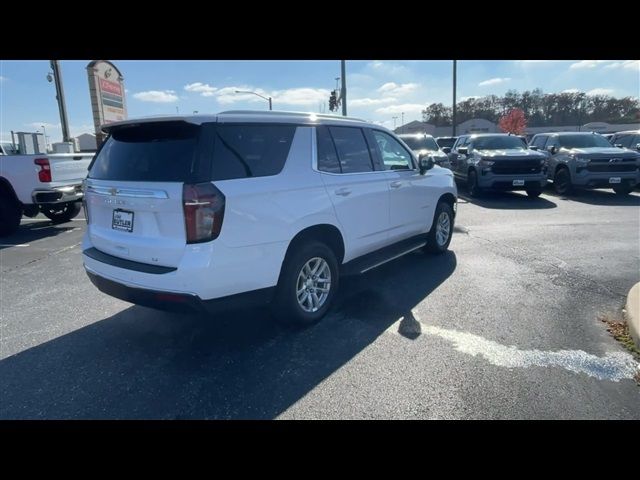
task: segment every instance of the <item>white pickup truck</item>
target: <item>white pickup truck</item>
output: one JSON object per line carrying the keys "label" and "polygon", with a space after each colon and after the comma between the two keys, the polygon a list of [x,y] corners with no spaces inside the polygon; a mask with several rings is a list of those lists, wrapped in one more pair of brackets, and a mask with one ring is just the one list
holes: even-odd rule
{"label": "white pickup truck", "polygon": [[82,183],[87,174],[87,170],[94,154],[43,154],[21,155],[17,154],[10,143],[1,142],[0,147],[0,236],[10,235],[18,228],[22,216],[35,217],[40,211],[55,223],[66,222],[77,216],[81,209],[82,191]]}

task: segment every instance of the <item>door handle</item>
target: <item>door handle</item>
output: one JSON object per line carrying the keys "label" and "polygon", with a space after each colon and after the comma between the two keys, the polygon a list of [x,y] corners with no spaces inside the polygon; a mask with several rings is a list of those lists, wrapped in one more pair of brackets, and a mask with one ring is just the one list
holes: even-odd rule
{"label": "door handle", "polygon": [[394,181],[390,183],[390,186],[393,188],[400,188],[402,186],[402,182],[400,181]]}
{"label": "door handle", "polygon": [[346,188],[340,188],[335,191],[336,196],[337,195],[342,196],[347,196],[351,194],[352,192],[350,189]]}

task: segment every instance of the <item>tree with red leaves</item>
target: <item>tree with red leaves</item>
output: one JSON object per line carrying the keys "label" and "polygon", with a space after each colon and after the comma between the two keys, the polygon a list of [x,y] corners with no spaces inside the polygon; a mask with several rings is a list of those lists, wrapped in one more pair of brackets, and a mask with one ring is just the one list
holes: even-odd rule
{"label": "tree with red leaves", "polygon": [[511,110],[499,120],[499,126],[502,131],[506,133],[510,133],[518,135],[524,135],[527,125],[527,121],[524,112],[520,109],[515,108]]}

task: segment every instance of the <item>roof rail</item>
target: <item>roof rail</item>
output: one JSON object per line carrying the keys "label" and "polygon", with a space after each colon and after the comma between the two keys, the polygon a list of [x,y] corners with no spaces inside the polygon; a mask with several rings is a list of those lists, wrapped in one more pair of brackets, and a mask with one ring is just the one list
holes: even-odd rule
{"label": "roof rail", "polygon": [[268,115],[279,116],[277,115],[286,116],[294,116],[307,117],[313,115],[319,118],[333,119],[341,120],[339,119],[358,121],[370,123],[369,121],[359,118],[347,116],[343,116],[324,114],[314,112],[290,111],[276,111],[254,110],[229,110],[218,113],[221,114],[233,114]]}

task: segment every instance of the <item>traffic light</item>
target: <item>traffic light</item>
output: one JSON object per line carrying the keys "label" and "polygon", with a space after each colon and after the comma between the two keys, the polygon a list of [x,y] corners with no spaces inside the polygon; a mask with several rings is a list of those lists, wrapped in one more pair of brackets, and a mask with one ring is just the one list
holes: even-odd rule
{"label": "traffic light", "polygon": [[338,110],[337,109],[337,103],[336,96],[336,92],[334,89],[331,93],[329,100],[329,107],[330,111]]}

